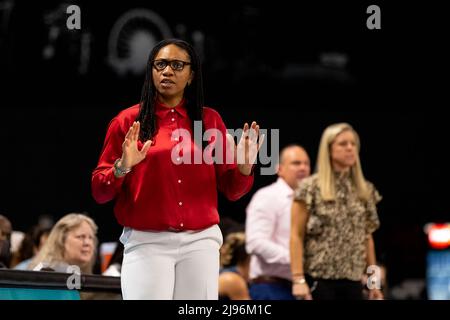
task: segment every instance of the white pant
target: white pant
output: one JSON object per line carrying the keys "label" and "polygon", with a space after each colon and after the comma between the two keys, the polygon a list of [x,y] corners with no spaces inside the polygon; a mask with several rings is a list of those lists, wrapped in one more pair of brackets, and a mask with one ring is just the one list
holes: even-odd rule
{"label": "white pant", "polygon": [[124,255],[121,273],[122,297],[127,300],[144,299],[169,300],[173,299],[194,300],[218,300],[219,250],[223,240],[219,226],[215,225],[206,229],[195,232],[191,231],[183,232],[148,232],[125,228],[124,232],[121,237],[121,241],[124,245]]}

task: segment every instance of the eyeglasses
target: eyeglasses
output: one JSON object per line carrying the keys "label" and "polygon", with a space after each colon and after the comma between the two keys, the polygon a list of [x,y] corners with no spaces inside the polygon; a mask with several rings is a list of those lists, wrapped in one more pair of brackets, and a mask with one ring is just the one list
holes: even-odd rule
{"label": "eyeglasses", "polygon": [[159,71],[161,71],[165,69],[169,64],[173,71],[181,71],[184,69],[185,65],[192,65],[190,64],[192,63],[179,60],[174,60],[158,59],[160,60],[156,60],[152,61],[152,65]]}

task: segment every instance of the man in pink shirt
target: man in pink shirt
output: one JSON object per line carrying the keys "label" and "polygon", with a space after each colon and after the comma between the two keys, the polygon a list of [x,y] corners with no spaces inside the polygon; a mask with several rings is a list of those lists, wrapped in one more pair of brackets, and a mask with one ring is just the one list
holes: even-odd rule
{"label": "man in pink shirt", "polygon": [[277,173],[278,177],[277,181],[268,186],[262,188],[255,193],[247,208],[246,229],[246,250],[251,255],[250,270],[250,297],[255,300],[288,300],[295,299],[292,293],[289,246],[291,217],[291,207],[295,190],[302,179],[310,175],[310,161],[306,150],[298,145],[290,145],[282,149]]}

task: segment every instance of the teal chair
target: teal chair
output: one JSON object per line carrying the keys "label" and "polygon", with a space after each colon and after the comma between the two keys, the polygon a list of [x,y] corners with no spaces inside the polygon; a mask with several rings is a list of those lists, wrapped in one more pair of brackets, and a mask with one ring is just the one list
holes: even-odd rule
{"label": "teal chair", "polygon": [[79,291],[75,290],[46,289],[30,288],[8,288],[2,287],[4,288],[0,288],[0,300],[80,300],[80,296]]}

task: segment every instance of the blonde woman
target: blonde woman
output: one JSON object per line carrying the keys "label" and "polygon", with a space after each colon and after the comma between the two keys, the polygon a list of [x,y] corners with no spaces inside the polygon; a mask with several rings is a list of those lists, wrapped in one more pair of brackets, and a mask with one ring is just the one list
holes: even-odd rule
{"label": "blonde woman", "polygon": [[83,214],[73,213],[66,215],[58,221],[52,229],[45,244],[30,264],[28,269],[33,270],[40,270],[51,269],[58,272],[74,272],[68,270],[69,266],[78,266],[82,273],[88,274],[92,273],[96,255],[97,240],[96,236],[97,230],[97,226],[92,219]]}
{"label": "blonde woman", "polygon": [[[337,123],[326,128],[321,139],[317,161],[317,173],[303,180],[300,186],[296,191],[292,207],[290,244],[291,268],[293,279],[293,295],[300,299],[330,300],[335,299],[363,299],[361,279],[368,266],[376,264],[374,244],[372,233],[380,226],[376,206],[381,198],[374,186],[364,178],[359,157],[360,143],[358,135],[348,123]],[[371,286],[369,299],[383,299],[381,291]]]}

